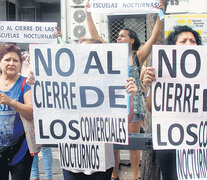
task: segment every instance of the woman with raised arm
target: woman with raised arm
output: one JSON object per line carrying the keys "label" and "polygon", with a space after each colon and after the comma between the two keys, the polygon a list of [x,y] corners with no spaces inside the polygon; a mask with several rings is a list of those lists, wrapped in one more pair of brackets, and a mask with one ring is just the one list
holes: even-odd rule
{"label": "woman with raised arm", "polygon": [[[142,98],[141,85],[139,78],[141,69],[143,64],[151,52],[153,43],[154,45],[159,37],[162,26],[162,23],[158,16],[152,32],[151,36],[143,46],[139,49],[141,44],[138,38],[136,33],[132,30],[127,28],[122,29],[118,34],[117,43],[128,43],[129,47],[129,76],[134,78],[136,84],[138,88],[138,91],[134,98],[134,108],[134,114],[129,115],[128,128],[129,126],[129,133],[139,133],[141,125],[145,115],[144,111],[144,107]],[[138,174],[140,158],[140,151],[136,150],[130,150],[130,162],[132,167],[133,173],[133,180],[138,179]],[[105,42],[99,35],[92,18],[91,13],[87,11],[89,7],[89,2],[87,2],[85,10],[86,10],[86,14],[89,31],[92,38],[98,39],[103,42]],[[115,167],[113,171],[112,178],[114,180],[118,180],[118,168],[120,160],[120,151],[115,149]],[[157,7],[160,9],[165,7],[161,4]]]}

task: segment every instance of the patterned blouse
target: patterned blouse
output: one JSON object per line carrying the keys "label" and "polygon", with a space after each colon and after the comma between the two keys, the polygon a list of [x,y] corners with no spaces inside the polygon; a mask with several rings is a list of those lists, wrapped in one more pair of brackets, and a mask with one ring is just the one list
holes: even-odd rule
{"label": "patterned blouse", "polygon": [[138,68],[135,62],[135,58],[133,58],[133,65],[130,65],[129,68],[129,77],[133,77],[134,81],[137,86],[138,90],[134,97],[133,101],[134,109],[134,116],[132,122],[136,122],[140,120],[143,120],[145,115],[144,105],[142,95],[140,80],[140,75],[139,75],[141,67],[139,66]]}

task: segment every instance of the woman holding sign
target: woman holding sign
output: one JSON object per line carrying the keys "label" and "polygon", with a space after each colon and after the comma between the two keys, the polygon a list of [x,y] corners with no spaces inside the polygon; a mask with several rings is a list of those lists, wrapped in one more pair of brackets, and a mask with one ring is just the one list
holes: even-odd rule
{"label": "woman holding sign", "polygon": [[18,180],[24,179],[25,180],[29,180],[33,158],[30,155],[25,137],[25,134],[22,121],[20,115],[26,119],[30,121],[33,117],[33,111],[32,102],[31,89],[25,82],[26,79],[23,76],[19,75],[22,63],[21,54],[20,50],[13,44],[3,46],[0,50],[0,66],[2,73],[0,77],[0,136],[0,172],[2,180],[7,180],[10,172],[13,179]]}
{"label": "woman holding sign", "polygon": [[[167,45],[201,45],[201,38],[198,32],[187,26],[176,26],[173,32],[168,36],[167,41]],[[158,150],[157,153],[158,158],[162,174],[163,180],[177,180],[176,163],[176,151],[174,150]],[[143,84],[150,87],[150,92],[147,101],[147,107],[150,112],[151,112],[152,107],[151,100],[151,86],[152,82],[156,80],[155,77],[154,70],[152,67],[148,67],[145,69],[145,73],[143,77]]]}
{"label": "woman holding sign", "polygon": [[[134,102],[133,106],[134,110],[134,113],[129,116],[128,126],[129,128],[129,133],[139,133],[140,131],[141,123],[144,119],[145,114],[144,111],[144,107],[142,98],[141,85],[139,78],[141,69],[143,64],[149,55],[151,51],[153,43],[154,44],[155,44],[159,36],[161,30],[162,24],[162,23],[158,17],[152,32],[151,36],[143,46],[139,49],[140,45],[141,45],[140,41],[137,36],[137,35],[133,30],[126,28],[122,29],[119,33],[117,40],[117,43],[128,43],[129,45],[129,76],[133,77],[138,88],[138,91],[134,98]],[[136,150],[130,150],[130,160],[133,172],[133,180],[134,180],[138,179],[138,175],[140,156],[140,151]],[[89,3],[87,3],[86,6],[86,14],[88,25],[89,31],[91,35],[92,38],[98,39],[103,42],[105,42],[99,35],[96,28],[92,18],[91,13],[87,11],[89,7]],[[120,160],[120,152],[119,150],[115,150],[115,167],[113,171],[112,179],[116,180],[120,179],[118,177],[118,168]],[[161,4],[158,8],[160,9],[165,7]]]}
{"label": "woman holding sign", "polygon": [[[113,144],[106,143],[105,146],[105,152],[106,162],[105,160],[106,166],[106,171],[98,171],[93,169],[87,170],[83,169],[70,169],[72,170],[63,169],[63,173],[64,177],[65,180],[111,180],[111,177],[114,165],[114,157]],[[134,79],[131,77],[126,80],[126,84],[125,87],[126,91],[129,95],[130,99],[130,103],[132,106],[133,102],[133,98],[135,95],[137,91],[137,87],[135,83],[134,84]],[[80,39],[79,42],[79,44],[93,44],[102,43],[101,41],[94,39]],[[31,85],[32,84],[34,84],[35,80],[32,72],[31,71],[27,80],[27,83]],[[132,112],[130,108],[130,114],[133,114],[133,110],[132,108]]]}

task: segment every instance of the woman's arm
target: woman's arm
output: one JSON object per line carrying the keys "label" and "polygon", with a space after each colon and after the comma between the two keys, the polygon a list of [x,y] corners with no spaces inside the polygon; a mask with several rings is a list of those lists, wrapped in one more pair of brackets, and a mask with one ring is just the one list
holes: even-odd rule
{"label": "woman's arm", "polygon": [[152,104],[151,105],[152,87],[152,82],[156,80],[154,73],[154,68],[150,67],[147,67],[143,77],[143,81],[142,79],[144,85],[149,87],[150,88],[149,91],[148,96],[146,102],[147,107],[150,112],[151,112],[151,108]]}
{"label": "woman's arm", "polygon": [[88,28],[92,39],[96,39],[102,41],[100,42],[106,43],[99,35],[97,30],[96,28],[90,12],[88,12],[89,5],[89,1],[88,1],[85,7],[85,11],[87,20]]}
{"label": "woman's arm", "polygon": [[140,75],[140,81],[142,94],[146,94],[146,90],[147,90],[146,86],[143,82],[144,75],[147,69],[146,68],[142,68]]}
{"label": "woman's arm", "polygon": [[24,101],[24,104],[17,101],[13,99],[12,99],[5,94],[4,93],[0,93],[0,104],[4,104],[9,106],[16,110],[18,113],[26,119],[29,120],[33,118],[33,112],[32,99],[32,95],[31,90],[30,90],[26,92],[23,97]]}
{"label": "woman's arm", "polygon": [[[157,19],[152,31],[151,37],[150,37],[140,50],[137,51],[137,55],[139,59],[141,68],[144,62],[147,58],[151,52],[152,48],[152,45],[155,44],[159,37],[162,26],[162,20],[161,22],[159,18],[157,15]],[[160,9],[164,9],[164,7],[161,3],[158,8]]]}
{"label": "woman's arm", "polygon": [[130,103],[130,111],[128,117],[131,118],[132,118],[134,113],[133,102],[134,95],[135,95],[137,91],[137,87],[135,83],[134,82],[133,78],[131,77],[127,79],[127,83],[125,87],[126,88],[126,92],[129,93]]}

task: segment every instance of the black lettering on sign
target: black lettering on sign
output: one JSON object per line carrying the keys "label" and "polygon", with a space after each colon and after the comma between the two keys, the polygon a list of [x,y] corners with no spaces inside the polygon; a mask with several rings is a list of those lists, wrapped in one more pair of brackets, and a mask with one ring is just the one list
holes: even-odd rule
{"label": "black lettering on sign", "polygon": [[[165,51],[165,50],[162,49],[158,51],[158,77],[162,77],[163,75],[163,62],[165,62],[166,67],[169,73],[169,74],[172,78],[176,78],[177,76],[177,69],[176,65],[178,61],[180,64],[181,73],[182,73],[184,77],[189,78],[193,78],[197,76],[199,74],[201,66],[201,59],[199,54],[196,50],[192,50],[192,49],[184,51],[182,55],[180,60],[178,59],[176,50],[172,50],[172,57],[168,57]],[[195,61],[195,70],[191,73],[192,72],[187,72],[186,67],[186,61],[187,59],[191,61],[194,59]],[[186,58],[190,55],[195,57],[193,58]]]}
{"label": "black lettering on sign", "polygon": [[[64,121],[60,120],[56,120],[52,121],[52,123],[50,124],[50,128],[51,136],[56,139],[63,139],[66,135],[67,130],[66,129],[66,123],[65,125]],[[57,132],[62,134],[58,135],[57,134],[56,135],[57,131],[55,127],[55,126],[59,125],[59,128],[61,125],[62,129],[61,127],[62,132],[60,132],[60,130]]]}
{"label": "black lettering on sign", "polygon": [[177,74],[177,70],[176,66],[177,60],[177,54],[176,50],[172,50],[172,62],[170,62],[170,61],[165,51],[166,50],[162,50],[162,49],[158,51],[158,77],[162,77],[163,67],[163,61],[164,61],[169,73],[172,78],[175,78]]}
{"label": "black lettering on sign", "polygon": [[97,171],[100,167],[100,157],[99,157],[101,154],[100,150],[99,145],[89,144],[73,144],[65,143],[61,143],[59,144],[60,156],[60,165],[63,167],[71,168],[88,169],[97,169]]}
{"label": "black lettering on sign", "polygon": [[[169,128],[168,132],[168,136],[170,144],[174,145],[172,146],[177,146],[181,145],[184,139],[184,130],[182,126],[183,125],[177,124],[172,124]],[[173,139],[173,135],[174,137],[173,130],[174,128],[178,129],[180,132],[180,137],[178,141],[176,143]]]}
{"label": "black lettering on sign", "polygon": [[[181,71],[184,77],[189,78],[193,78],[197,76],[199,74],[201,66],[201,59],[199,53],[195,50],[189,49],[191,50],[187,50],[184,52],[183,53],[181,57],[180,63],[181,67]],[[196,64],[194,72],[192,73],[187,72],[186,67],[186,63],[187,65],[186,60],[188,55],[193,55],[195,58],[196,63],[194,64]],[[190,58],[190,61],[192,61],[192,58]]]}
{"label": "black lettering on sign", "polygon": [[[75,65],[75,61],[74,56],[71,50],[66,48],[63,48],[58,50],[55,57],[55,67],[58,74],[64,77],[67,77],[71,75],[74,71]],[[37,48],[33,51],[35,51],[35,75],[38,76],[40,75],[40,63],[41,63],[43,68],[45,72],[48,76],[52,76],[53,75],[52,68],[52,63],[54,60],[52,60],[52,57],[51,50],[49,47],[47,50],[47,57],[44,57],[40,49]],[[68,63],[70,65],[68,71],[63,71],[60,66],[61,64],[61,59],[62,61],[64,60],[64,63]],[[63,54],[67,54],[68,56],[69,57],[64,59],[60,56]]]}
{"label": "black lettering on sign", "polygon": [[207,158],[207,149],[183,149],[181,150],[177,150],[176,157],[177,167],[177,171],[178,179],[207,179],[207,168],[206,164]]}
{"label": "black lettering on sign", "polygon": [[161,146],[167,146],[167,142],[162,142],[161,139],[162,136],[161,131],[161,124],[157,124],[157,137],[158,145]]}
{"label": "black lettering on sign", "polygon": [[47,49],[47,62],[46,60],[45,56],[44,58],[43,55],[40,49],[36,48],[38,49],[35,49],[35,75],[38,76],[40,75],[40,61],[42,65],[46,74],[49,76],[52,76],[52,64],[51,53],[51,49],[49,48]]}

